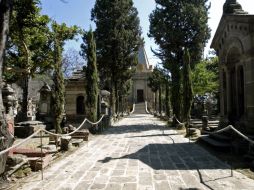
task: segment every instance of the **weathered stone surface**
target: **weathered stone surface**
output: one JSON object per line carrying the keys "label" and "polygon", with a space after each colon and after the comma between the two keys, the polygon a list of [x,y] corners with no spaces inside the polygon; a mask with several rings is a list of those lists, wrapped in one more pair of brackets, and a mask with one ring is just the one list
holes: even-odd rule
{"label": "weathered stone surface", "polygon": [[37,171],[42,169],[43,168],[47,167],[53,159],[52,155],[48,155],[42,158],[42,162],[40,157],[34,157],[28,158],[29,163],[33,171]]}
{"label": "weathered stone surface", "polygon": [[[177,135],[175,131],[164,127],[164,123],[149,115],[139,115],[130,115],[129,117],[118,122],[114,127],[110,128],[101,135],[92,138],[89,143],[82,146],[72,154],[55,163],[44,171],[44,177],[46,182],[43,184],[39,181],[40,175],[36,178],[28,179],[32,182],[28,184],[23,184],[18,189],[25,190],[30,190],[34,188],[54,189],[59,190],[69,187],[76,190],[91,189],[95,189],[112,190],[116,189],[123,190],[150,190],[161,189],[169,190],[194,188],[201,189],[207,189],[207,186],[201,183],[198,171],[205,182],[211,189],[239,189],[254,190],[254,181],[235,171],[233,177],[230,177],[230,167],[213,156],[196,144],[192,143],[181,135]],[[162,129],[165,129],[163,134]]]}
{"label": "weathered stone surface", "polygon": [[47,151],[49,153],[56,153],[57,151],[56,145],[50,144],[48,145],[43,145],[42,148],[43,149]]}

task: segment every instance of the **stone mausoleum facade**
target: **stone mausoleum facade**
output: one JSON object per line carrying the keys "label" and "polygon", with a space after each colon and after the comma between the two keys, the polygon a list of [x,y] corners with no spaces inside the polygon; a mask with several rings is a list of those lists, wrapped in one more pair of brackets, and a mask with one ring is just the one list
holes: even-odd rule
{"label": "stone mausoleum facade", "polygon": [[[153,66],[149,64],[147,56],[144,47],[141,46],[139,50],[138,57],[138,64],[135,73],[132,78],[133,82],[132,90],[128,98],[129,104],[138,103],[148,101],[149,105],[153,105],[154,99],[154,94],[148,86],[148,78],[151,74],[153,70]],[[72,77],[66,80],[66,91],[65,98],[66,102],[65,107],[67,118],[70,119],[80,120],[84,118],[85,114],[85,101],[86,97],[85,90],[85,73],[81,70],[73,73]]]}
{"label": "stone mausoleum facade", "polygon": [[220,103],[221,117],[223,121],[227,121],[236,126],[241,126],[250,132],[254,132],[254,15],[251,15],[242,10],[241,5],[235,0],[226,0],[223,9],[223,14],[212,42],[211,47],[215,49],[219,58],[220,88]]}
{"label": "stone mausoleum facade", "polygon": [[151,90],[151,89],[148,85],[148,79],[151,74],[152,74],[153,70],[153,66],[149,64],[149,63],[145,50],[143,46],[141,46],[139,50],[138,57],[138,63],[135,74],[133,75],[132,80],[133,82],[132,91],[129,96],[129,102],[134,103],[140,103],[146,101],[151,104],[152,103],[154,102],[154,94]]}

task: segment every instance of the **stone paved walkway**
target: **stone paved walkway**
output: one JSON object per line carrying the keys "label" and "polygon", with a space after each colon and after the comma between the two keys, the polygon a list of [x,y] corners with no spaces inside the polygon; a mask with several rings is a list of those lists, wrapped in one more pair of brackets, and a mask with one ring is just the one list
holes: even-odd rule
{"label": "stone paved walkway", "polygon": [[40,182],[40,174],[36,177],[29,179],[30,182],[22,184],[19,189],[28,190],[44,189],[51,190],[65,190],[69,189],[80,190],[92,189],[115,190],[176,190],[199,189],[233,190],[254,189],[254,181],[235,171],[232,176],[228,166],[214,157],[202,148],[193,143],[189,144],[187,139],[178,134],[173,130],[166,129],[163,133],[164,126],[163,122],[149,115],[133,115],[120,121],[116,126],[111,128],[102,135],[97,136],[88,143],[69,156],[54,164],[44,172],[45,180]]}

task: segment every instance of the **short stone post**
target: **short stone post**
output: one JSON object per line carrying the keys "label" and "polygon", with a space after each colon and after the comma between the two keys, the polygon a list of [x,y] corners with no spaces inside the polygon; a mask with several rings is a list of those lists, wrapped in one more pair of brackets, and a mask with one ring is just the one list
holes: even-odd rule
{"label": "short stone post", "polygon": [[71,136],[64,136],[62,137],[61,138],[61,150],[66,151],[70,150],[69,149],[69,143],[71,139]]}
{"label": "short stone post", "polygon": [[208,123],[208,116],[202,116],[202,130],[209,130]]}

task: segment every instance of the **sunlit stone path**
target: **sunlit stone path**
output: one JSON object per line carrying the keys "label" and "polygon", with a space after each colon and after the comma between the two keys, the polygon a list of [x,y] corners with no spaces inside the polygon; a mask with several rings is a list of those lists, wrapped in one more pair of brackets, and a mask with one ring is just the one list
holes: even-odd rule
{"label": "sunlit stone path", "polygon": [[124,119],[101,135],[95,137],[86,145],[82,147],[74,153],[55,163],[44,172],[44,181],[40,181],[40,175],[29,179],[30,182],[21,184],[20,189],[28,190],[43,189],[52,190],[58,189],[65,190],[69,189],[82,190],[90,189],[117,190],[150,190],[154,189],[163,190],[205,189],[232,190],[254,189],[254,181],[235,171],[232,178],[229,167],[225,164],[194,143],[189,143],[189,140],[178,134],[173,130],[166,129],[163,122],[149,115],[136,114]]}

